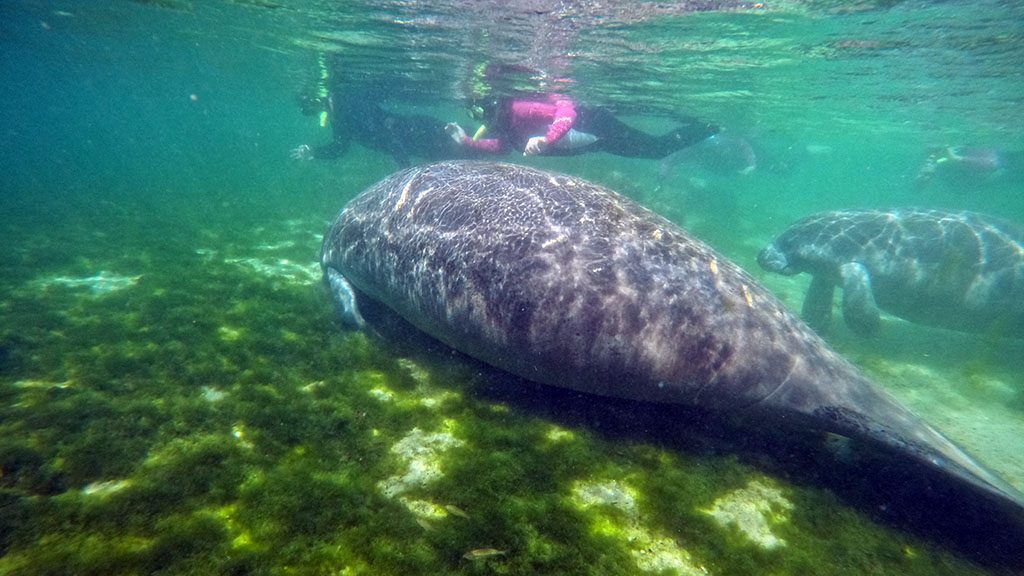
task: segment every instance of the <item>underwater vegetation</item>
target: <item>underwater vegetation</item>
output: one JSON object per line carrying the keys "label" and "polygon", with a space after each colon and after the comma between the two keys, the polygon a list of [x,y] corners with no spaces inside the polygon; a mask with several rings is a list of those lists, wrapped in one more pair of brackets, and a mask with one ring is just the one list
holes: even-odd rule
{"label": "underwater vegetation", "polygon": [[[874,521],[824,488],[789,477],[690,431],[665,437],[672,424],[651,424],[666,414],[632,403],[601,400],[503,377],[440,347],[387,342],[341,331],[313,264],[324,221],[286,220],[253,233],[189,220],[142,232],[130,221],[107,222],[108,238],[75,238],[75,229],[65,231],[64,245],[79,253],[54,260],[43,233],[26,226],[11,233],[0,296],[0,575],[230,574],[748,574],[881,573],[954,575],[994,573],[938,544]],[[125,238],[133,238],[132,250],[120,250]]]}

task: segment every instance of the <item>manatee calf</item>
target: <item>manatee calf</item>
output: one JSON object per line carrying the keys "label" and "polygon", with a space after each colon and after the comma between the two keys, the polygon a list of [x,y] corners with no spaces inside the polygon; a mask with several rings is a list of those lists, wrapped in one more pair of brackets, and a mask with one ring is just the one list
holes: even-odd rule
{"label": "manatee calf", "polygon": [[829,326],[835,285],[843,288],[842,314],[847,325],[858,334],[869,335],[878,330],[880,309],[911,322],[969,332],[984,332],[1024,338],[1024,229],[1008,221],[975,213],[908,208],[889,211],[861,210],[827,212],[807,216],[790,226],[759,254],[758,261],[767,270],[787,275],[808,272],[813,278],[803,305],[803,317],[814,329],[825,330]]}
{"label": "manatee calf", "polygon": [[1024,526],[1024,496],[869,382],[743,270],[677,226],[608,189],[568,176],[500,163],[444,162],[396,172],[349,202],[325,235],[320,259],[326,280],[349,324],[360,326],[359,303],[368,297],[386,305],[424,332],[473,357],[530,380],[591,393],[645,401],[669,402],[748,417],[756,426],[796,425],[861,439],[922,471],[920,491],[925,493],[933,480],[949,486],[971,506],[982,505],[1014,526]]}

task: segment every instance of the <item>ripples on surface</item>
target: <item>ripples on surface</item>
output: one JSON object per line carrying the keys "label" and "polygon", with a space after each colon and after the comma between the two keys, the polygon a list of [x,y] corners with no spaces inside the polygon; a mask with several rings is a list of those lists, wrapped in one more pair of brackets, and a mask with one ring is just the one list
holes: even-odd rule
{"label": "ripples on surface", "polygon": [[314,6],[306,15],[312,23],[293,38],[301,48],[342,54],[354,81],[401,79],[411,81],[400,87],[407,99],[461,98],[469,94],[473,68],[481,64],[520,64],[536,71],[512,79],[511,88],[565,86],[559,79],[571,79],[570,89],[586,100],[628,111],[667,113],[682,110],[749,123],[860,126],[875,130],[971,131],[1007,135],[1019,130],[1021,99],[1019,62],[1024,61],[1024,8],[1015,3],[901,3],[889,8],[849,10],[836,3],[775,3],[763,8],[742,2],[636,3],[540,2],[380,2],[351,3],[342,11]]}
{"label": "ripples on surface", "polygon": [[390,0],[322,1],[283,4],[265,0],[236,0],[211,4],[178,0],[134,0],[130,3],[82,7],[73,12],[51,11],[51,18],[74,17],[77,26],[107,36],[146,31],[134,12],[149,11],[176,35],[205,35],[295,56],[295,84],[315,82],[317,56],[338,54],[351,84],[386,85],[393,101],[426,106],[456,104],[472,92],[478,68],[485,65],[521,65],[530,71],[509,75],[495,90],[556,88],[620,111],[652,115],[688,112],[738,126],[798,126],[806,130],[858,130],[932,133],[936,141],[954,141],[965,133],[978,140],[1017,137],[1024,119],[1021,64],[1024,60],[1024,4],[989,0],[978,2],[771,2],[763,4],[731,0],[696,2],[481,1],[459,0],[420,2]]}

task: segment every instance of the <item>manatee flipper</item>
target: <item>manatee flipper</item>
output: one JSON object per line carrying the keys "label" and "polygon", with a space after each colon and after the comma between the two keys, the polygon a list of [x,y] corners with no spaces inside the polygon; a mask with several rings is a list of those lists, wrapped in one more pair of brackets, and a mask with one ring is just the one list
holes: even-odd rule
{"label": "manatee flipper", "polygon": [[356,300],[356,291],[342,274],[333,268],[327,268],[325,274],[330,291],[337,305],[339,316],[344,326],[349,329],[360,330],[364,328],[366,324],[358,308]]}
{"label": "manatee flipper", "polygon": [[823,274],[814,275],[805,297],[802,309],[803,318],[817,333],[827,333],[831,322],[832,307],[835,284]]}
{"label": "manatee flipper", "polygon": [[839,270],[843,285],[843,301],[842,306],[844,320],[851,330],[862,336],[870,336],[877,332],[880,321],[880,313],[872,293],[871,282],[869,272],[861,263],[850,262],[840,266]]}

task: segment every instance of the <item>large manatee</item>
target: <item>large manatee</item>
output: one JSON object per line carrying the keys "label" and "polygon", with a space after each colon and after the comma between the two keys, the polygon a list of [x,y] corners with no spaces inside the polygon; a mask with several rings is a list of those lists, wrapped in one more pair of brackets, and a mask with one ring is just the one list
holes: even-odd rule
{"label": "large manatee", "polygon": [[609,190],[574,177],[513,165],[484,162],[444,162],[400,171],[375,184],[346,205],[324,237],[321,258],[325,279],[349,325],[363,324],[358,305],[367,298],[383,303],[422,331],[471,356],[526,379],[585,392],[637,400],[673,403],[747,417],[754,427],[794,426],[829,431],[865,442],[920,471],[920,492],[929,491],[937,481],[971,506],[983,506],[1001,526],[1024,527],[1024,497],[866,379],[743,270],[671,222]]}

